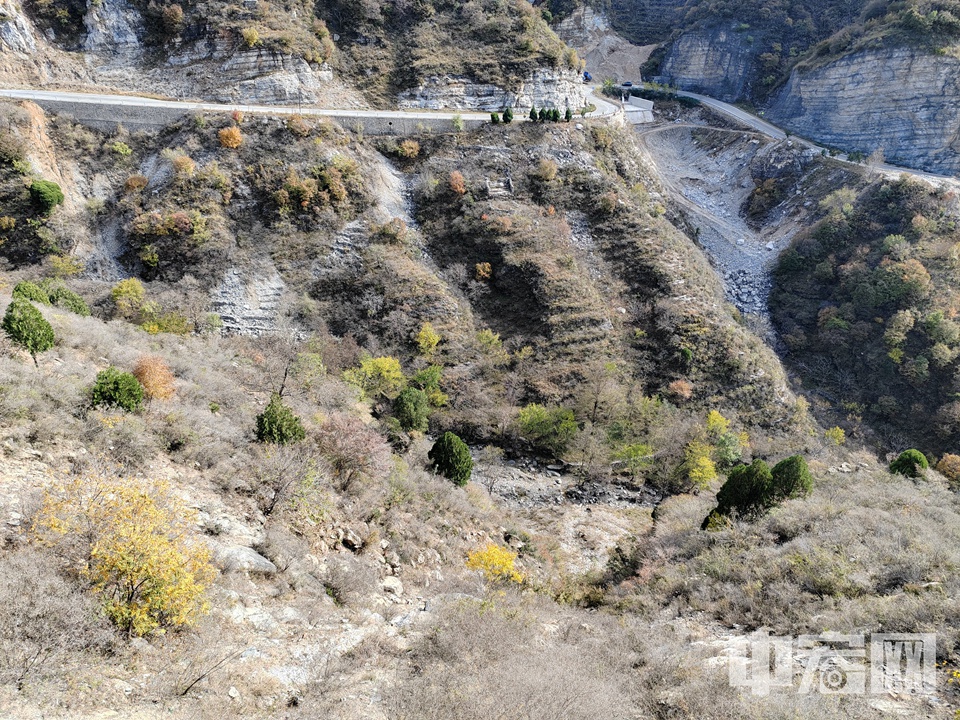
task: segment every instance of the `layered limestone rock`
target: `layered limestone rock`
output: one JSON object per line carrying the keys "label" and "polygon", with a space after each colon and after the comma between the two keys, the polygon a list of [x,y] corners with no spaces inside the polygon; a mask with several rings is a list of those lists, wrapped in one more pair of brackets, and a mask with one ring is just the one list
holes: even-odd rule
{"label": "layered limestone rock", "polygon": [[86,52],[98,55],[111,63],[125,63],[138,58],[142,52],[142,39],[144,35],[143,17],[127,0],[88,0],[88,8],[84,21],[87,32],[83,47]]}
{"label": "layered limestone rock", "polygon": [[488,84],[476,83],[465,77],[446,76],[430,78],[416,88],[400,93],[398,100],[400,109],[449,109],[484,112],[499,111],[506,107],[521,108],[538,107],[577,110],[585,105],[585,88],[579,73],[571,70],[563,71],[542,69],[534,72],[513,91]]}
{"label": "layered limestone rock", "polygon": [[719,28],[688,33],[680,37],[671,47],[661,69],[660,79],[684,90],[701,93],[729,102],[733,101],[743,95],[750,78],[750,71],[755,48],[746,35],[729,29]]}
{"label": "layered limestone rock", "polygon": [[906,48],[856,53],[807,72],[794,72],[767,112],[771,120],[801,135],[842,150],[869,153],[882,149],[888,162],[946,174],[960,172],[960,61],[955,57],[925,54]]}

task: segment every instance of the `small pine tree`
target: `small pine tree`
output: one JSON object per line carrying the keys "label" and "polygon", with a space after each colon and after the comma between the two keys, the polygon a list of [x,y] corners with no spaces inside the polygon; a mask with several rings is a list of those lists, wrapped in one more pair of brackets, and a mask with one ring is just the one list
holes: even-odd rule
{"label": "small pine tree", "polygon": [[557,108],[555,108],[550,111],[550,120],[553,122],[559,122],[561,118],[561,114]]}
{"label": "small pine tree", "polygon": [[295,415],[289,407],[282,402],[281,396],[277,393],[273,393],[269,402],[263,413],[256,417],[256,437],[259,442],[270,443],[281,445],[297,442],[304,439],[306,434],[300,418]]}
{"label": "small pine tree", "polygon": [[514,116],[513,112],[511,107],[507,107],[503,113],[503,121],[506,125],[512,123]]}
{"label": "small pine tree", "polygon": [[573,115],[571,108],[568,106],[565,111],[564,118],[565,122],[569,122],[568,123],[572,121]]}
{"label": "small pine tree", "polygon": [[540,123],[546,122],[548,112],[546,108],[541,108],[538,114],[538,119]]}
{"label": "small pine tree", "polygon": [[916,478],[922,476],[922,470],[928,468],[929,464],[925,456],[919,451],[915,449],[909,449],[904,451],[890,464],[889,469],[891,473],[904,475],[909,477]]}
{"label": "small pine tree", "polygon": [[491,115],[491,123],[495,125],[500,124],[501,120],[500,119],[500,115],[496,112],[492,112]]}
{"label": "small pine tree", "polygon": [[402,428],[408,432],[412,430],[424,432],[428,429],[430,406],[427,394],[422,390],[415,388],[409,387],[398,395],[394,403],[394,413]]}
{"label": "small pine tree", "polygon": [[538,114],[535,107],[531,107],[530,113],[529,114],[529,118],[532,122],[536,122],[538,119]]}
{"label": "small pine tree", "polygon": [[775,502],[772,473],[766,463],[759,458],[749,465],[740,465],[731,470],[726,481],[717,494],[718,512],[728,516],[735,512],[739,516],[747,518],[757,517],[772,506]]}
{"label": "small pine tree", "polygon": [[33,305],[23,298],[15,297],[8,306],[2,322],[2,328],[13,341],[28,351],[33,359],[36,367],[38,366],[37,355],[53,347],[55,340],[53,328]]}
{"label": "small pine tree", "polygon": [[35,204],[39,206],[44,215],[48,215],[56,206],[62,204],[64,200],[64,195],[59,185],[55,182],[43,180],[34,180],[31,184],[29,189],[31,197]]}
{"label": "small pine tree", "polygon": [[445,432],[428,453],[428,457],[432,462],[432,467],[440,474],[448,478],[457,486],[465,486],[469,480],[472,472],[473,463],[468,446],[456,435],[450,432]]}
{"label": "small pine tree", "polygon": [[111,366],[99,373],[91,390],[91,402],[94,407],[103,406],[115,406],[131,412],[135,412],[141,409],[144,398],[144,388],[133,374],[122,371],[115,367]]}
{"label": "small pine tree", "polygon": [[773,483],[773,488],[777,501],[808,496],[812,492],[813,484],[813,478],[804,459],[799,455],[793,455],[778,462],[771,471]]}

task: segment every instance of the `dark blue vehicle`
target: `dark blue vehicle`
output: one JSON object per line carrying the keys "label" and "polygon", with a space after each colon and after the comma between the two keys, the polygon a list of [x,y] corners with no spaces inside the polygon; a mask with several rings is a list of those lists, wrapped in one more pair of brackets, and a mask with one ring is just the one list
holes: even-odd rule
{"label": "dark blue vehicle", "polygon": [[592,76],[590,72],[584,70],[583,77],[584,82],[588,82],[592,81]]}

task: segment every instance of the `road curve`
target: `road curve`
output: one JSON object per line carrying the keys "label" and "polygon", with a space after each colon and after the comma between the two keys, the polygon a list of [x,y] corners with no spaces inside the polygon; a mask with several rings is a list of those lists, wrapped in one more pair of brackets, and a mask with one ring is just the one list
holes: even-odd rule
{"label": "road curve", "polygon": [[[159,99],[133,95],[122,95],[7,88],[0,88],[0,96],[33,101],[53,101],[92,104],[102,106],[124,106],[142,108],[158,108],[188,111],[232,112],[236,110],[249,114],[300,115],[346,118],[411,119],[416,120],[460,118],[474,120],[489,119],[490,113],[465,112],[337,109],[306,106],[256,105],[237,103],[229,104]],[[597,109],[588,115],[591,117],[602,117],[611,115],[619,111],[619,107],[594,95],[589,98]]]}
{"label": "road curve", "polygon": [[[826,153],[829,149],[810,140],[791,135],[772,124],[732,105],[704,95],[685,91],[677,91],[677,96],[695,99],[714,110],[728,116],[769,137],[780,140],[790,137],[800,144]],[[958,177],[928,172],[916,169],[884,163],[866,165],[849,160],[845,157],[836,157],[837,160],[862,167],[867,167],[877,172],[890,176],[905,174],[935,182],[947,181],[954,185],[958,183]]]}

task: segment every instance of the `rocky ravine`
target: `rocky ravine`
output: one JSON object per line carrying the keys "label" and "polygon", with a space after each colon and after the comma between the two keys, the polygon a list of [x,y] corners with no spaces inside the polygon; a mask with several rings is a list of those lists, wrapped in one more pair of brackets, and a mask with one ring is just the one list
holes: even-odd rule
{"label": "rocky ravine", "polygon": [[924,54],[910,49],[858,52],[808,72],[794,71],[786,85],[773,102],[768,112],[769,119],[799,134],[846,151],[872,152],[881,148],[887,160],[893,163],[946,174],[960,173],[960,58]]}

